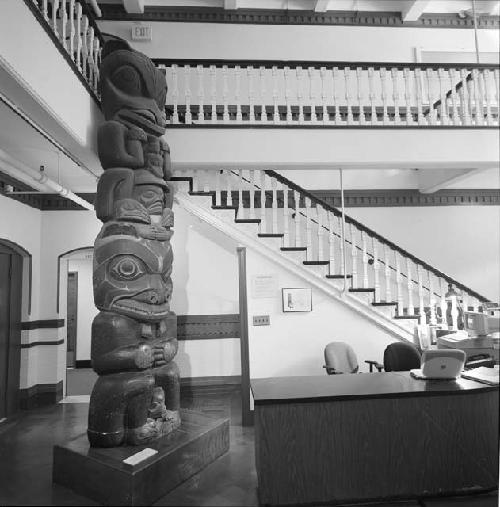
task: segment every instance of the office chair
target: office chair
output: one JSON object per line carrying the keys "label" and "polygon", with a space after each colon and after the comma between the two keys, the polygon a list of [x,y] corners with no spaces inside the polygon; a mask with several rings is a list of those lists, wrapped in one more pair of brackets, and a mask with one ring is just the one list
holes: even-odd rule
{"label": "office chair", "polygon": [[384,352],[384,369],[386,372],[395,371],[407,371],[420,368],[421,364],[421,355],[415,346],[409,343],[403,342],[396,342],[387,346]]}
{"label": "office chair", "polygon": [[[357,357],[351,346],[344,342],[331,342],[324,348],[325,367],[327,375],[349,373],[358,373],[359,367]],[[384,367],[375,361],[371,362],[380,370]]]}

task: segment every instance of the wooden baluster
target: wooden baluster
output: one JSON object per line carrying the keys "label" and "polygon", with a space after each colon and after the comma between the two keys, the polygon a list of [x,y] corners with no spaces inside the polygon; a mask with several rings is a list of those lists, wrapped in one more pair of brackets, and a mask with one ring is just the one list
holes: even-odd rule
{"label": "wooden baluster", "polygon": [[436,125],[437,121],[436,119],[437,115],[436,110],[434,106],[434,99],[432,81],[433,83],[433,71],[430,67],[426,69],[427,86],[427,90],[428,102],[429,106],[428,121],[430,125]]}
{"label": "wooden baluster", "polygon": [[227,169],[226,174],[226,187],[227,193],[226,202],[226,206],[231,207],[233,206],[232,187],[231,183],[232,175],[232,171]]}
{"label": "wooden baluster", "polygon": [[237,65],[235,68],[235,91],[236,113],[236,123],[241,124],[242,122],[242,113],[240,93],[241,81],[241,68]]}
{"label": "wooden baluster", "polygon": [[382,67],[380,68],[381,88],[381,93],[383,113],[383,125],[387,125],[391,122],[388,114],[388,104],[387,81],[387,77],[386,68]]}
{"label": "wooden baluster", "polygon": [[460,76],[460,87],[459,91],[460,107],[462,125],[471,125],[471,119],[470,115],[468,95],[467,82],[467,74],[466,69],[462,68],[459,72]]}
{"label": "wooden baluster", "polygon": [[[356,234],[356,229],[351,222],[349,229],[350,229],[351,243],[351,257],[352,265],[351,269],[352,279],[352,288],[358,288],[357,265],[357,257]],[[341,251],[344,249],[341,245]]]}
{"label": "wooden baluster", "polygon": [[415,78],[415,86],[417,106],[417,120],[419,125],[425,125],[426,123],[425,119],[423,115],[423,97],[422,82],[422,78],[421,69],[417,68],[414,72]]}
{"label": "wooden baluster", "polygon": [[293,124],[292,118],[291,101],[291,93],[289,81],[290,77],[289,75],[290,71],[289,67],[285,66],[283,70],[284,76],[285,97],[286,109],[286,124]]}
{"label": "wooden baluster", "polygon": [[254,124],[255,122],[255,102],[253,84],[253,66],[247,66],[247,77],[248,85],[249,107],[249,123]]}
{"label": "wooden baluster", "polygon": [[409,258],[407,256],[406,261],[407,286],[408,296],[408,307],[407,309],[408,315],[414,315],[413,294],[413,284],[411,268],[411,262]]}
{"label": "wooden baluster", "polygon": [[473,69],[476,71],[475,76],[476,88],[478,95],[476,102],[476,118],[480,120],[480,126],[485,124],[484,90],[484,84],[482,78],[482,73],[477,69]]}
{"label": "wooden baluster", "polygon": [[462,296],[462,308],[464,312],[468,311],[469,303],[469,297],[467,293],[463,291]]}
{"label": "wooden baluster", "polygon": [[265,91],[266,93],[265,84],[265,67],[261,66],[260,69],[260,86],[261,108],[261,122],[266,124],[267,120],[266,104]]}
{"label": "wooden baluster", "polygon": [[329,274],[334,276],[335,272],[335,257],[334,226],[335,215],[332,212],[327,210],[328,228],[329,229],[328,234],[329,268]]}
{"label": "wooden baluster", "polygon": [[294,235],[295,239],[294,247],[301,247],[300,224],[300,194],[295,189],[293,192],[294,199],[295,227]]}
{"label": "wooden baluster", "polygon": [[373,259],[374,281],[374,286],[375,290],[374,299],[375,302],[380,301],[380,283],[379,272],[380,266],[378,256],[378,246],[377,242],[372,235],[372,245]]}
{"label": "wooden baluster", "polygon": [[312,241],[311,220],[311,201],[308,197],[304,197],[305,212],[306,234],[306,260],[312,260]]}
{"label": "wooden baluster", "polygon": [[440,125],[449,125],[449,120],[447,104],[447,96],[446,98],[447,89],[445,79],[445,74],[444,69],[440,68],[438,70],[439,85],[440,93],[440,105],[439,109],[440,113]]}
{"label": "wooden baluster", "polygon": [[350,79],[349,81],[350,73],[350,68],[346,67],[344,70],[345,89],[345,93],[347,112],[347,124],[351,126],[354,122],[351,100],[351,96],[349,86],[350,88]]}
{"label": "wooden baluster", "polygon": [[327,105],[327,95],[326,76],[327,72],[326,67],[321,67],[320,70],[321,83],[322,115],[322,124],[328,124],[330,123],[328,110]]}
{"label": "wooden baluster", "polygon": [[440,293],[440,297],[441,319],[441,323],[442,329],[448,329],[447,321],[446,317],[447,303],[445,296],[446,292],[446,284],[443,278],[439,279]]}
{"label": "wooden baluster", "polygon": [[70,0],[68,17],[69,21],[69,32],[68,51],[73,61],[75,62],[75,46],[74,42],[75,34],[75,0]]}
{"label": "wooden baluster", "polygon": [[273,92],[272,90],[273,98],[273,120],[274,124],[280,124],[280,118],[278,100],[278,91],[277,70],[277,66],[272,66],[272,72]]}
{"label": "wooden baluster", "polygon": [[239,168],[238,173],[238,204],[236,216],[239,218],[245,218],[244,208],[243,197],[243,186],[244,182],[243,177],[243,170]]}
{"label": "wooden baluster", "polygon": [[411,104],[412,104],[411,85],[410,72],[409,68],[403,68],[403,72],[405,84],[405,107],[406,121],[406,125],[410,125],[414,123]]}
{"label": "wooden baluster", "polygon": [[254,219],[256,218],[255,213],[255,170],[252,169],[248,171],[249,175],[250,184],[249,193],[249,218]]}
{"label": "wooden baluster", "polygon": [[260,228],[260,233],[267,233],[266,212],[266,175],[264,171],[260,171],[260,210],[261,214],[260,219],[261,217]]}
{"label": "wooden baluster", "polygon": [[495,96],[496,100],[495,101],[497,112],[497,117],[496,124],[498,125],[500,122],[500,70],[495,68],[493,72],[494,78]]}
{"label": "wooden baluster", "polygon": [[88,38],[89,20],[87,16],[83,14],[82,19],[82,36],[81,34],[82,40],[82,67],[81,69],[83,77],[87,79],[87,72],[88,50]]}
{"label": "wooden baluster", "polygon": [[434,292],[433,285],[432,275],[430,271],[428,271],[428,277],[429,299],[429,324],[433,326],[437,326],[436,305],[435,296]]}
{"label": "wooden baluster", "polygon": [[480,73],[481,81],[483,84],[483,95],[485,103],[486,113],[486,122],[488,126],[492,126],[493,124],[491,110],[491,99],[489,87],[488,85],[490,80],[490,69],[485,69]]}
{"label": "wooden baluster", "polygon": [[211,171],[207,169],[202,172],[202,180],[203,186],[202,188],[204,193],[209,193],[210,191],[210,185],[212,172]]}
{"label": "wooden baluster", "polygon": [[456,88],[457,84],[455,83],[456,79],[456,69],[449,68],[448,72],[450,84],[451,96],[452,116],[452,120],[454,125],[460,125],[460,119],[458,114],[457,97],[457,92]]}
{"label": "wooden baluster", "polygon": [[376,98],[374,86],[374,68],[369,66],[368,71],[369,95],[371,115],[370,113],[370,120],[372,125],[376,125],[378,123],[376,109],[375,100]]}
{"label": "wooden baluster", "polygon": [[318,261],[322,261],[325,259],[324,250],[324,233],[323,222],[324,224],[323,215],[324,210],[317,202],[316,206],[317,218],[317,232],[318,248],[317,252],[318,256]]}
{"label": "wooden baluster", "polygon": [[82,10],[82,6],[79,2],[76,5],[76,34],[77,40],[76,59],[76,63],[79,70],[82,71],[82,57],[83,41],[81,32],[82,24],[82,16],[83,18]]}
{"label": "wooden baluster", "polygon": [[178,103],[179,92],[178,85],[178,75],[177,70],[178,68],[176,64],[172,64],[172,91],[173,107],[173,111],[171,119],[171,124],[179,124]]}
{"label": "wooden baluster", "polygon": [[362,254],[362,258],[363,280],[363,288],[367,288],[369,286],[368,269],[368,263],[367,246],[366,235],[364,231],[361,231]]}
{"label": "wooden baluster", "polygon": [[282,185],[283,197],[283,222],[284,226],[283,231],[284,235],[283,240],[283,244],[286,248],[291,245],[289,228],[289,198],[288,200],[289,194],[289,188],[284,184]]}
{"label": "wooden baluster", "polygon": [[335,125],[339,125],[342,121],[340,113],[340,109],[338,89],[336,85],[336,81],[338,77],[339,70],[338,67],[333,67],[332,72],[332,87],[334,107],[334,121]]}
{"label": "wooden baluster", "polygon": [[59,9],[60,1],[61,0],[52,0],[52,23],[51,21],[52,28],[54,33],[59,40],[60,37],[59,31],[58,29],[57,14]]}
{"label": "wooden baluster", "polygon": [[271,178],[272,198],[272,227],[271,234],[278,234],[278,213],[277,190],[277,181],[275,178]]}
{"label": "wooden baluster", "polygon": [[223,171],[218,170],[216,171],[215,186],[215,205],[217,206],[221,206],[222,204],[221,182],[221,172]]}
{"label": "wooden baluster", "polygon": [[94,76],[93,83],[93,88],[96,93],[98,93],[99,76],[100,54],[100,42],[99,38],[95,37],[94,41],[93,62],[94,67],[93,76]]}
{"label": "wooden baluster", "polygon": [[43,0],[42,3],[42,14],[44,18],[47,22],[49,21],[48,12],[48,0]]}
{"label": "wooden baluster", "polygon": [[210,65],[209,70],[210,74],[211,100],[211,112],[210,117],[211,123],[217,123],[217,93],[216,70],[216,65]]}
{"label": "wooden baluster", "polygon": [[384,256],[384,262],[385,266],[384,270],[385,280],[385,302],[392,302],[391,287],[391,270],[389,260],[389,253],[390,249],[385,242],[383,246]]}
{"label": "wooden baluster", "polygon": [[364,125],[366,122],[366,118],[364,110],[363,102],[362,85],[362,68],[357,66],[356,70],[357,92],[357,96],[359,111],[359,124]]}
{"label": "wooden baluster", "polygon": [[392,94],[394,105],[394,123],[397,125],[401,124],[401,118],[399,108],[399,92],[398,69],[394,67],[391,70],[392,86],[393,94]]}
{"label": "wooden baluster", "polygon": [[190,66],[185,64],[184,69],[184,83],[185,87],[184,91],[185,109],[185,124],[192,124],[191,101],[191,97],[190,74]]}
{"label": "wooden baluster", "polygon": [[315,71],[314,67],[308,67],[309,85],[309,94],[311,113],[311,123],[317,123],[318,121],[317,113],[316,108],[316,100],[315,83],[314,84],[315,77]]}
{"label": "wooden baluster", "polygon": [[229,110],[228,93],[228,66],[224,64],[222,68],[223,86],[223,123],[229,123],[230,119]]}
{"label": "wooden baluster", "polygon": [[198,114],[197,123],[205,123],[204,112],[204,84],[203,65],[199,64],[197,65],[198,85]]}
{"label": "wooden baluster", "polygon": [[68,50],[67,35],[67,30],[68,16],[66,0],[62,0],[61,11],[61,41],[63,46],[65,50]]}
{"label": "wooden baluster", "polygon": [[484,121],[483,120],[483,106],[479,83],[479,74],[477,69],[472,69],[472,81],[471,83],[473,87],[474,91],[474,97],[475,109],[474,107],[475,115],[475,125],[483,125]]}
{"label": "wooden baluster", "polygon": [[401,271],[399,254],[394,250],[395,257],[396,271],[396,281],[397,303],[397,315],[402,316],[403,314],[403,296],[401,284]]}
{"label": "wooden baluster", "polygon": [[303,70],[300,66],[296,68],[297,84],[297,98],[299,111],[298,114],[298,120],[299,124],[304,124],[304,115],[303,92]]}
{"label": "wooden baluster", "polygon": [[453,296],[449,299],[451,299],[451,318],[452,322],[451,329],[453,330],[457,330],[458,328],[458,316],[457,297]]}
{"label": "wooden baluster", "polygon": [[93,55],[94,47],[94,28],[90,25],[88,36],[88,42],[87,46],[88,50],[88,55],[87,59],[88,65],[88,70],[87,79],[89,83],[93,83],[94,67],[94,59]]}
{"label": "wooden baluster", "polygon": [[418,286],[419,308],[419,325],[427,325],[427,319],[425,311],[424,302],[423,288],[422,269],[421,265],[417,265],[417,280]]}

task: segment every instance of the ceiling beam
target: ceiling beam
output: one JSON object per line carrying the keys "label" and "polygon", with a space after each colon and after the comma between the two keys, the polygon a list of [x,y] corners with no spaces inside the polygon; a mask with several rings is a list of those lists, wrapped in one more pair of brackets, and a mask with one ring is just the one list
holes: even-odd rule
{"label": "ceiling beam", "polygon": [[427,170],[419,170],[418,174],[419,184],[419,191],[424,194],[433,193],[447,187],[452,183],[456,183],[467,177],[482,171],[482,169],[456,169],[452,170],[448,169],[432,169]]}
{"label": "ceiling beam", "polygon": [[314,7],[314,11],[317,12],[325,12],[327,11],[329,6],[330,0],[316,0],[315,6]]}
{"label": "ceiling beam", "polygon": [[143,14],[144,12],[144,0],[123,0],[123,3],[125,11],[130,14]]}
{"label": "ceiling beam", "polygon": [[238,0],[224,0],[224,9],[227,10],[234,10],[238,9],[239,5],[238,4]]}
{"label": "ceiling beam", "polygon": [[417,21],[423,13],[429,2],[429,0],[407,0],[404,4],[402,11],[402,22],[410,22]]}

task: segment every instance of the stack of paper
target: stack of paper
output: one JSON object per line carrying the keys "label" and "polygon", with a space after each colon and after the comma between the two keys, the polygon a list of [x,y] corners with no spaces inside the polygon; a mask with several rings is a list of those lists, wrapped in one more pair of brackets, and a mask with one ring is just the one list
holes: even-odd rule
{"label": "stack of paper", "polygon": [[475,380],[479,382],[491,385],[499,385],[499,374],[500,372],[499,365],[495,365],[493,368],[481,367],[466,371],[461,374],[462,377],[468,379]]}

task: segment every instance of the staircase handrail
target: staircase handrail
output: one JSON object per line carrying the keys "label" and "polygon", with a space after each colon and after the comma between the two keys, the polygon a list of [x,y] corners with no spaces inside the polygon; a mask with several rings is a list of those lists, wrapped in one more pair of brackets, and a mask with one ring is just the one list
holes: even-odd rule
{"label": "staircase handrail", "polygon": [[312,67],[316,69],[323,67],[343,67],[367,69],[370,68],[395,68],[399,70],[408,69],[434,69],[432,70],[461,68],[474,69],[493,69],[500,68],[500,65],[492,64],[462,63],[425,63],[403,62],[370,62],[348,61],[282,60],[237,59],[183,59],[161,58],[152,58],[155,65],[171,66],[172,65],[183,66],[187,65],[193,67],[200,65],[204,67],[214,66],[219,68],[226,66],[229,68],[236,67],[245,67],[249,66],[269,68],[276,67],[301,67],[305,68]]}
{"label": "staircase handrail", "polygon": [[[353,225],[359,230],[364,232],[378,240],[379,242],[400,253],[403,257],[408,258],[416,264],[420,265],[425,269],[440,278],[444,279],[451,284],[482,302],[489,302],[489,299],[485,297],[449,276],[433,267],[424,261],[415,256],[356,220],[344,213],[345,221]],[[317,205],[321,206],[325,209],[340,217],[342,216],[342,211],[337,208],[332,206],[305,189],[283,176],[273,170],[264,170],[267,175],[276,179],[281,183],[298,192],[302,195],[308,198]]]}

